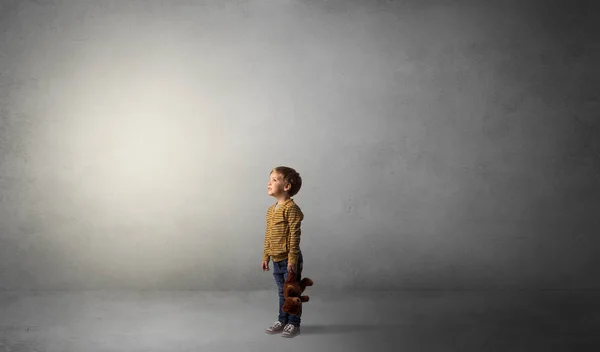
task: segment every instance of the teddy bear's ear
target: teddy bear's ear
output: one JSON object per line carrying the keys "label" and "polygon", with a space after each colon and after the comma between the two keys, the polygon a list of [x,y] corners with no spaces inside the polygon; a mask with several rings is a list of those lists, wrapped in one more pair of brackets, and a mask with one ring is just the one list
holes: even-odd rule
{"label": "teddy bear's ear", "polygon": [[309,296],[302,296],[300,297],[301,301],[302,302],[308,302],[309,300]]}

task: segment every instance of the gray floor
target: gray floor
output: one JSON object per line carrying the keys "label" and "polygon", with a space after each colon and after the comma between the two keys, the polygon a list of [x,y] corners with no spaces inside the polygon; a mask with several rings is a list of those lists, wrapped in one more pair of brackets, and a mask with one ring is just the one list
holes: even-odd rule
{"label": "gray floor", "polygon": [[0,352],[37,351],[76,352],[117,351],[412,351],[594,351],[600,346],[600,292],[531,291],[527,292],[504,291],[417,291],[332,293],[310,292],[311,301],[305,305],[301,334],[292,340],[265,334],[264,330],[276,317],[276,292],[123,291],[1,291],[0,296]]}

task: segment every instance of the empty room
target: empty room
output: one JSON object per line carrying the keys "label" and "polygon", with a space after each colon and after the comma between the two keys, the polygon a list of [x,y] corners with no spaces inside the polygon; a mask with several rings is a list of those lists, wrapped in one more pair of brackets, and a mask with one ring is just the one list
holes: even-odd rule
{"label": "empty room", "polygon": [[0,5],[0,352],[359,351],[449,352],[454,351],[597,351],[600,346],[600,215],[600,99],[600,7],[591,1],[441,0],[3,0]]}

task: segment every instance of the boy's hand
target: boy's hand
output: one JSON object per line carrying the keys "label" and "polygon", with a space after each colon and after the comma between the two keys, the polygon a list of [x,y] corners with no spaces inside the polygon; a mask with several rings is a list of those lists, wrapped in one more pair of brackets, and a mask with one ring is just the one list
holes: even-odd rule
{"label": "boy's hand", "polygon": [[288,263],[287,268],[288,273],[294,273],[295,271],[295,265]]}
{"label": "boy's hand", "polygon": [[269,271],[270,269],[269,270],[269,265],[267,261],[262,261],[262,265],[261,263],[262,269],[264,271]]}

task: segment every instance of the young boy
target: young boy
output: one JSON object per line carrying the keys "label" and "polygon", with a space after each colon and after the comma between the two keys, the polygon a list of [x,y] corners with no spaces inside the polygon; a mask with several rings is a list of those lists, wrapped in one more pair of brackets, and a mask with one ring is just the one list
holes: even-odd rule
{"label": "young boy", "polygon": [[275,334],[281,332],[283,337],[293,337],[300,333],[300,317],[283,312],[282,307],[284,303],[284,295],[283,286],[289,272],[296,272],[296,280],[300,282],[303,265],[303,258],[300,249],[301,222],[304,217],[301,210],[291,197],[297,194],[301,187],[302,180],[299,174],[292,168],[281,166],[271,170],[268,186],[268,194],[278,200],[268,208],[266,216],[266,231],[264,241],[264,247],[262,263],[262,271],[269,271],[269,260],[273,259],[273,275],[278,288],[279,302],[279,312],[278,319],[265,331],[270,334]]}

